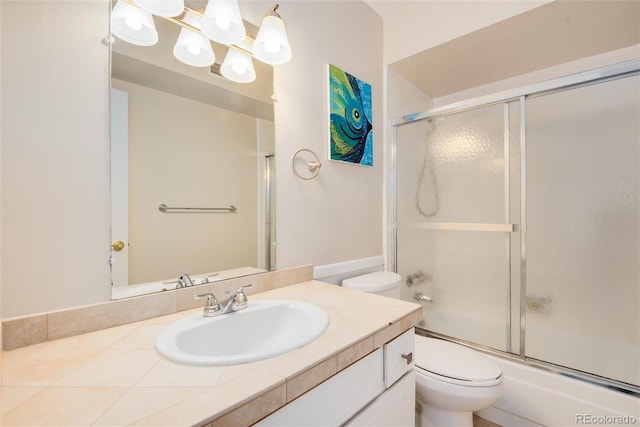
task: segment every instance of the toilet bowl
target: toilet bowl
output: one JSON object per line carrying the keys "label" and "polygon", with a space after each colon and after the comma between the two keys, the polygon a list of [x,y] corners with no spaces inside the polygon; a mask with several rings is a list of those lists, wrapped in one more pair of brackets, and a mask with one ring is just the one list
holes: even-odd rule
{"label": "toilet bowl", "polygon": [[500,367],[481,354],[463,346],[439,339],[415,335],[415,365],[414,370],[416,374],[416,426],[442,426],[473,427],[473,412],[489,407],[503,395],[503,377]]}
{"label": "toilet bowl", "polygon": [[401,276],[397,273],[385,271],[379,271],[346,279],[342,281],[342,286],[348,288],[354,289],[366,292],[399,299],[400,297],[400,292]]}

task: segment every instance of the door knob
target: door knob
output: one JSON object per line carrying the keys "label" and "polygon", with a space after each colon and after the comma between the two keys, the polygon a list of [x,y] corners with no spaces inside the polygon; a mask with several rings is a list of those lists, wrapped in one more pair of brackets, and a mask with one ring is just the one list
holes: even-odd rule
{"label": "door knob", "polygon": [[112,244],[112,249],[115,251],[121,251],[125,246],[124,242],[120,241],[117,241]]}

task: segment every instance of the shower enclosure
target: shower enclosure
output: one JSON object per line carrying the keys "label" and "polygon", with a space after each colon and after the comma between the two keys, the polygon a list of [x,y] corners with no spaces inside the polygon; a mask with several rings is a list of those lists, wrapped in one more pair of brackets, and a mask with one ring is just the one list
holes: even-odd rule
{"label": "shower enclosure", "polygon": [[640,63],[634,61],[559,79],[528,88],[404,117],[393,122],[395,270],[404,277],[403,299],[422,302],[423,310],[422,332],[446,338],[625,391],[640,394]]}

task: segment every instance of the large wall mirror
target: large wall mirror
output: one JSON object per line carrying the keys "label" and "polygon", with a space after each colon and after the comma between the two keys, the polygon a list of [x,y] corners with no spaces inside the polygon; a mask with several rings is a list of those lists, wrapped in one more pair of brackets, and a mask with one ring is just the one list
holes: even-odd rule
{"label": "large wall mirror", "polygon": [[[111,95],[112,211],[112,271],[113,299],[175,287],[175,282],[183,272],[194,278],[208,277],[215,280],[275,269],[274,247],[273,170],[274,147],[272,89],[272,66],[253,61],[257,76],[254,82],[245,84],[231,82],[216,74],[215,67],[192,67],[179,62],[171,53],[181,27],[155,17],[160,42],[150,47],[135,46],[116,39],[112,45]],[[212,43],[218,63],[224,59],[227,48]]]}

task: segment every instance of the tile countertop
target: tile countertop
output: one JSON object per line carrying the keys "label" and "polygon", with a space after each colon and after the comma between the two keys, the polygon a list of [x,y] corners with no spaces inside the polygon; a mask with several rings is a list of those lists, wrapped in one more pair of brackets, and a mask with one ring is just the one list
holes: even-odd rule
{"label": "tile countertop", "polygon": [[16,426],[88,425],[103,426],[173,426],[202,425],[207,426],[250,425],[284,405],[418,323],[421,319],[421,307],[413,303],[386,298],[316,281],[309,281],[249,296],[249,300],[274,298],[304,301],[317,305],[328,312],[330,320],[329,326],[322,336],[300,349],[263,361],[224,367],[200,367],[181,365],[165,359],[154,350],[155,337],[160,330],[176,320],[201,310],[196,309],[4,352],[2,356],[2,391],[1,424]]}

